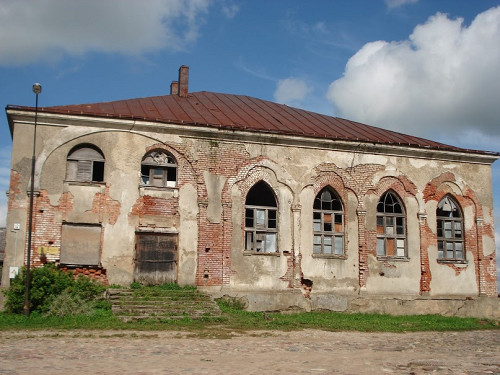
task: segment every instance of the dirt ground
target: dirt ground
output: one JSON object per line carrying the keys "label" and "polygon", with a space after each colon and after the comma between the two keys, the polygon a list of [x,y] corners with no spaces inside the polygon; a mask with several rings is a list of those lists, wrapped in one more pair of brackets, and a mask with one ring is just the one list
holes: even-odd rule
{"label": "dirt ground", "polygon": [[69,374],[82,373],[107,374],[339,374],[500,374],[500,331],[447,332],[443,333],[432,332],[395,334],[387,333],[329,332],[313,330],[294,332],[249,332],[242,334],[231,333],[228,339],[194,337],[188,333],[175,332],[101,331],[50,331],[42,332],[8,331],[0,332],[0,374]]}

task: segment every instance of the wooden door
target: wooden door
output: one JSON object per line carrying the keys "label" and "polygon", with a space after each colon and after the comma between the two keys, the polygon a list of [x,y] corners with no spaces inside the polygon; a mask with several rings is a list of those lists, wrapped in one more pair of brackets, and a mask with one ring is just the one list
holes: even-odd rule
{"label": "wooden door", "polygon": [[177,283],[177,264],[178,260],[177,239],[177,234],[138,233],[136,236],[136,250],[134,276],[134,280],[142,284],[151,285],[158,285],[166,283]]}

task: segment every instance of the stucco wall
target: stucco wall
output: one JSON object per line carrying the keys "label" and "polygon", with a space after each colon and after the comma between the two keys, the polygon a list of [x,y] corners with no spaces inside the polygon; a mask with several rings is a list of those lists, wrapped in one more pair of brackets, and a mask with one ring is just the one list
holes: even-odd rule
{"label": "stucco wall", "polygon": [[[464,155],[440,155],[430,151],[427,158],[412,150],[387,150],[387,156],[365,145],[346,150],[329,143],[272,138],[244,137],[209,129],[202,134],[165,125],[145,124],[136,127],[116,122],[90,124],[76,119],[72,123],[42,124],[58,120],[46,118],[41,121],[37,146],[36,219],[33,253],[35,265],[43,262],[40,249],[50,249],[48,261],[57,261],[62,223],[99,224],[102,229],[100,265],[106,273],[108,282],[126,285],[133,281],[136,232],[173,233],[178,234],[178,283],[235,291],[302,291],[305,296],[319,292],[343,295],[475,296],[479,294],[497,295],[490,163],[467,162]],[[22,228],[15,233],[8,231],[5,266],[23,264],[22,245],[26,234],[30,161],[30,127],[20,122],[15,124],[7,227],[19,222]],[[244,248],[244,206],[247,193],[258,181],[264,181],[272,190],[276,198],[278,213],[277,252],[272,254],[247,253]],[[313,201],[324,186],[331,186],[341,199],[344,211],[344,253],[339,256],[319,256],[313,253]],[[466,261],[459,264],[442,262],[437,259],[435,207],[445,194],[452,194],[463,208],[466,239]],[[406,217],[406,255],[403,259],[381,258],[376,255],[376,213],[378,200],[388,189],[400,197]],[[92,144],[101,150],[105,158],[104,183],[82,183],[65,181],[67,155],[78,144]],[[162,149],[173,155],[178,165],[177,187],[165,188],[140,187],[140,167],[143,156],[152,149]]]}

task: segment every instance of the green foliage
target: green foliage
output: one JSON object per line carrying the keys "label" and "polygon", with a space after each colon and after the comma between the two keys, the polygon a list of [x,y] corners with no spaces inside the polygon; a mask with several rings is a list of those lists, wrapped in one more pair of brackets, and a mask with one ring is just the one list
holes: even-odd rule
{"label": "green foliage", "polygon": [[70,288],[71,294],[79,297],[84,300],[91,300],[103,294],[107,287],[100,283],[99,283],[94,280],[82,275],[78,275],[80,276],[75,280],[73,285]]}
{"label": "green foliage", "polygon": [[47,315],[53,315],[51,316],[62,317],[72,315],[90,315],[93,311],[93,305],[91,301],[86,300],[82,299],[79,295],[73,294],[68,290],[64,290],[61,294],[55,296],[48,310]]}
{"label": "green foliage", "polygon": [[130,285],[130,289],[137,290],[141,290],[141,292],[145,292],[149,291],[154,293],[155,291],[159,292],[164,291],[187,291],[191,290],[192,291],[196,290],[196,287],[191,285],[181,286],[175,283],[166,283],[159,285],[152,286],[150,285],[143,285],[137,282],[132,282]]}
{"label": "green foliage", "polygon": [[197,287],[188,285],[184,286],[179,286],[178,284],[174,283],[164,283],[166,284],[159,285],[158,288],[162,290],[196,290],[196,288]]}
{"label": "green foliage", "polygon": [[19,314],[0,313],[0,330],[26,330],[80,329],[87,330],[99,329],[112,330],[129,330],[152,331],[175,330],[191,331],[198,337],[224,338],[224,336],[230,337],[232,332],[277,330],[284,331],[308,329],[314,329],[330,331],[394,332],[439,331],[486,330],[500,330],[500,322],[482,319],[451,317],[446,317],[435,315],[411,316],[395,316],[372,314],[354,314],[330,312],[293,313],[289,314],[252,312],[236,310],[225,312],[217,319],[193,319],[189,318],[157,321],[153,320],[146,320],[123,322],[109,310],[94,309],[91,314],[67,315],[60,317],[33,312],[29,317]]}
{"label": "green foliage", "polygon": [[[106,287],[84,276],[80,276],[77,280],[74,280],[72,274],[59,269],[53,264],[47,264],[42,267],[32,269],[30,277],[30,311],[43,314],[50,311],[56,298],[64,292],[72,297],[77,298],[83,301],[90,301],[103,293]],[[5,311],[18,314],[23,312],[25,296],[26,274],[25,266],[21,271],[12,281],[9,289],[3,291],[6,298],[5,305]]]}
{"label": "green foliage", "polygon": [[143,286],[139,283],[137,282],[133,282],[130,284],[130,288],[133,289],[139,289]]}
{"label": "green foliage", "polygon": [[221,298],[216,300],[217,303],[221,311],[229,313],[238,311],[242,311],[246,308],[245,303],[245,302],[238,298],[230,297],[223,297]]}
{"label": "green foliage", "polygon": [[[71,285],[72,281],[71,275],[59,270],[52,264],[48,264],[43,267],[31,269],[30,275],[30,311],[45,312],[48,310],[53,298]],[[26,269],[24,266],[20,273],[11,281],[11,285],[4,293],[6,297],[5,307],[6,311],[16,313],[22,313],[23,311],[25,296],[26,274]]]}

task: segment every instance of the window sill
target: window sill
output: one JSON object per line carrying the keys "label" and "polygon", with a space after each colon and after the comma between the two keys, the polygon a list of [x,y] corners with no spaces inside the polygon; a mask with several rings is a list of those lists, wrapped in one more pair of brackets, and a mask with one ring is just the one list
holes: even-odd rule
{"label": "window sill", "polygon": [[451,259],[439,259],[438,258],[437,263],[448,264],[468,264],[468,262],[467,260]]}
{"label": "window sill", "polygon": [[246,250],[242,253],[246,256],[258,255],[261,256],[272,256],[279,257],[281,254],[278,252],[265,252],[247,251]]}
{"label": "window sill", "polygon": [[344,254],[313,254],[312,257],[318,259],[335,259],[346,260],[347,258],[348,257]]}
{"label": "window sill", "polygon": [[143,189],[160,190],[178,190],[178,186],[158,186],[141,184],[140,183],[139,188]]}
{"label": "window sill", "polygon": [[140,196],[146,196],[144,195],[160,198],[178,198],[179,194],[179,188],[175,187],[164,187],[145,185],[139,185],[139,192]]}
{"label": "window sill", "polygon": [[400,257],[382,256],[377,256],[377,260],[380,261],[388,261],[405,262],[409,262],[410,260],[410,258],[406,257]]}
{"label": "window sill", "polygon": [[65,180],[64,183],[69,185],[78,186],[105,186],[106,184],[105,182],[89,181],[85,181],[69,180]]}
{"label": "window sill", "polygon": [[180,188],[176,185],[174,186],[160,186],[144,184],[139,184],[139,187],[142,188],[159,190],[172,189],[176,189]]}

